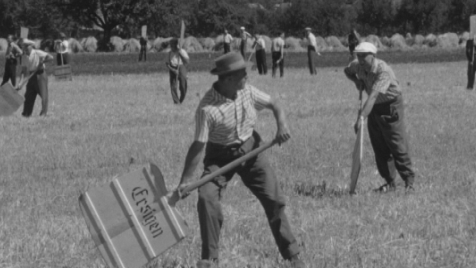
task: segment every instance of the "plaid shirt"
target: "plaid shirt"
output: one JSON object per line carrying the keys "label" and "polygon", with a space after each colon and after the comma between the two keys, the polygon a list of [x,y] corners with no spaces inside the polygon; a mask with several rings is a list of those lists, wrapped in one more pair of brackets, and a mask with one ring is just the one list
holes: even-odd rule
{"label": "plaid shirt", "polygon": [[361,67],[357,60],[352,61],[345,69],[346,75],[351,76],[357,75],[358,79],[363,81],[365,85],[365,90],[369,96],[373,91],[378,91],[379,93],[375,102],[376,104],[380,103],[384,103],[392,100],[399,96],[402,92],[393,70],[383,61],[379,59],[374,58],[370,71],[368,72]]}
{"label": "plaid shirt", "polygon": [[237,95],[234,100],[226,98],[218,92],[212,87],[205,95],[201,101],[197,109],[195,119],[196,125],[195,140],[203,143],[210,142],[222,145],[229,145],[246,141],[252,134],[257,118],[257,111],[261,110],[270,104],[271,99],[269,95],[250,85],[246,84],[244,89],[237,91]]}

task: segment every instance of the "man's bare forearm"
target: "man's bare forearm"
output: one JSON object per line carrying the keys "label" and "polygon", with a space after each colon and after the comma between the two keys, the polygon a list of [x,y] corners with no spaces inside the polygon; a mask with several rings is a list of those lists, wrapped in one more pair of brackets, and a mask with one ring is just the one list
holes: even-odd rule
{"label": "man's bare forearm", "polygon": [[184,168],[181,179],[180,184],[184,184],[190,181],[191,180],[198,165],[201,159],[202,152],[203,152],[205,147],[205,143],[194,141],[190,147],[187,154],[185,162]]}

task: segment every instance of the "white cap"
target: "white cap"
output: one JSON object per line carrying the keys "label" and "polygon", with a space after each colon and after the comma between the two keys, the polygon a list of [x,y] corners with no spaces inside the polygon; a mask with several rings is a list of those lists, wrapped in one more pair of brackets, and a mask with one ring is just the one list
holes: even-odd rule
{"label": "white cap", "polygon": [[305,30],[309,31],[313,30],[309,27],[306,27]]}
{"label": "white cap", "polygon": [[374,44],[373,44],[369,42],[363,42],[358,45],[357,46],[354,51],[356,53],[370,53],[375,54],[377,53],[377,49]]}
{"label": "white cap", "polygon": [[30,45],[34,46],[36,45],[35,42],[29,39],[26,39],[26,38],[22,40],[21,44],[26,46]]}
{"label": "white cap", "polygon": [[240,27],[241,30],[245,30],[245,27],[241,26],[243,27]]}

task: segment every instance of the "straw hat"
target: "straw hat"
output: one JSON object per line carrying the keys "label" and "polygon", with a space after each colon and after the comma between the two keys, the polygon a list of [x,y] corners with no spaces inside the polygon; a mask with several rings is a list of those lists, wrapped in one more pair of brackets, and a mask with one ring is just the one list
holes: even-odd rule
{"label": "straw hat", "polygon": [[356,53],[369,53],[376,54],[377,52],[377,48],[372,43],[368,42],[363,42],[358,45],[357,46],[354,51]]}
{"label": "straw hat", "polygon": [[241,54],[232,52],[233,53],[228,53],[219,57],[215,60],[215,63],[216,67],[210,71],[211,74],[216,75],[222,75],[226,74],[243,69],[246,69],[246,64]]}
{"label": "straw hat", "polygon": [[34,46],[36,45],[34,41],[30,40],[25,38],[26,39],[22,39],[21,41],[21,45],[26,46],[31,46],[29,45]]}

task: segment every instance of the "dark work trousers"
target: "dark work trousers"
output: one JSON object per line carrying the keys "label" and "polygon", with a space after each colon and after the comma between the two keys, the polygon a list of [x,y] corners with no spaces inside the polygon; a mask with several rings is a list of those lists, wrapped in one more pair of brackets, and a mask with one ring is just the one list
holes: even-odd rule
{"label": "dark work trousers", "polygon": [[397,170],[407,186],[412,186],[415,178],[409,153],[409,146],[404,121],[404,105],[402,95],[393,100],[393,101],[381,104],[375,104],[371,112],[368,117],[368,129],[370,140],[374,151],[377,166],[380,176],[384,178],[387,183],[392,183],[395,179]]}
{"label": "dark work trousers", "polygon": [[[296,240],[291,230],[285,211],[285,201],[280,191],[279,185],[274,173],[264,154],[263,153],[247,161],[236,168],[218,177],[202,186],[198,190],[198,203],[197,207],[198,211],[202,244],[202,259],[218,259],[219,255],[219,238],[224,219],[220,203],[222,196],[227,184],[231,179],[235,173],[239,174],[246,187],[257,197],[264,209],[266,215],[273,235],[279,250],[284,259],[288,259],[299,252],[299,248]],[[254,132],[251,138],[241,145],[233,147],[226,147],[208,142],[204,161],[204,171],[203,176],[211,173],[243,155],[258,147],[262,142],[258,133]]]}
{"label": "dark work trousers", "polygon": [[40,95],[42,102],[42,108],[39,116],[43,116],[47,114],[48,106],[48,79],[47,75],[45,71],[38,71],[37,74],[32,76],[28,82],[26,87],[25,98],[24,106],[22,115],[25,117],[31,116],[34,106],[37,95]]}
{"label": "dark work trousers", "polygon": [[474,62],[468,61],[468,67],[467,72],[468,80],[467,89],[473,89],[474,85],[475,79],[476,66],[475,66]]}
{"label": "dark work trousers", "polygon": [[245,57],[247,49],[247,41],[245,40],[241,40],[240,47],[240,52],[242,56],[245,60],[246,62],[246,57]]}
{"label": "dark work trousers", "polygon": [[[169,71],[170,80],[171,92],[172,98],[175,104],[179,104],[183,102],[185,98],[187,91],[187,71],[185,66],[181,64],[178,68],[178,74],[172,71]],[[178,86],[180,93],[180,98],[177,89],[177,84],[179,84]]]}
{"label": "dark work trousers", "polygon": [[139,57],[139,61],[142,61],[142,58],[145,62],[146,60],[146,46],[141,46],[140,49]]}
{"label": "dark work trousers", "polygon": [[70,61],[69,57],[69,53],[58,53],[56,54],[57,66],[65,65],[68,65]]}
{"label": "dark work trousers", "polygon": [[266,75],[267,73],[267,72],[266,53],[264,49],[260,49],[256,50],[256,58],[257,68],[260,75]]}
{"label": "dark work trousers", "polygon": [[272,52],[272,77],[275,77],[277,67],[279,66],[280,73],[280,77],[283,77],[284,73],[284,57],[278,64],[277,62],[281,57],[281,52]]}
{"label": "dark work trousers", "polygon": [[6,59],[4,72],[3,79],[1,85],[3,85],[9,81],[7,80],[11,80],[11,83],[15,88],[16,84],[16,79],[17,59],[15,58],[13,59]]}
{"label": "dark work trousers", "polygon": [[224,54],[229,53],[231,51],[230,44],[231,43],[224,43]]}
{"label": "dark work trousers", "polygon": [[308,59],[308,64],[311,76],[312,75],[317,75],[317,71],[314,65],[313,57],[313,53],[312,53],[313,51],[315,55],[316,54],[316,50],[315,50],[314,46],[310,45],[308,45],[308,49],[307,53]]}

